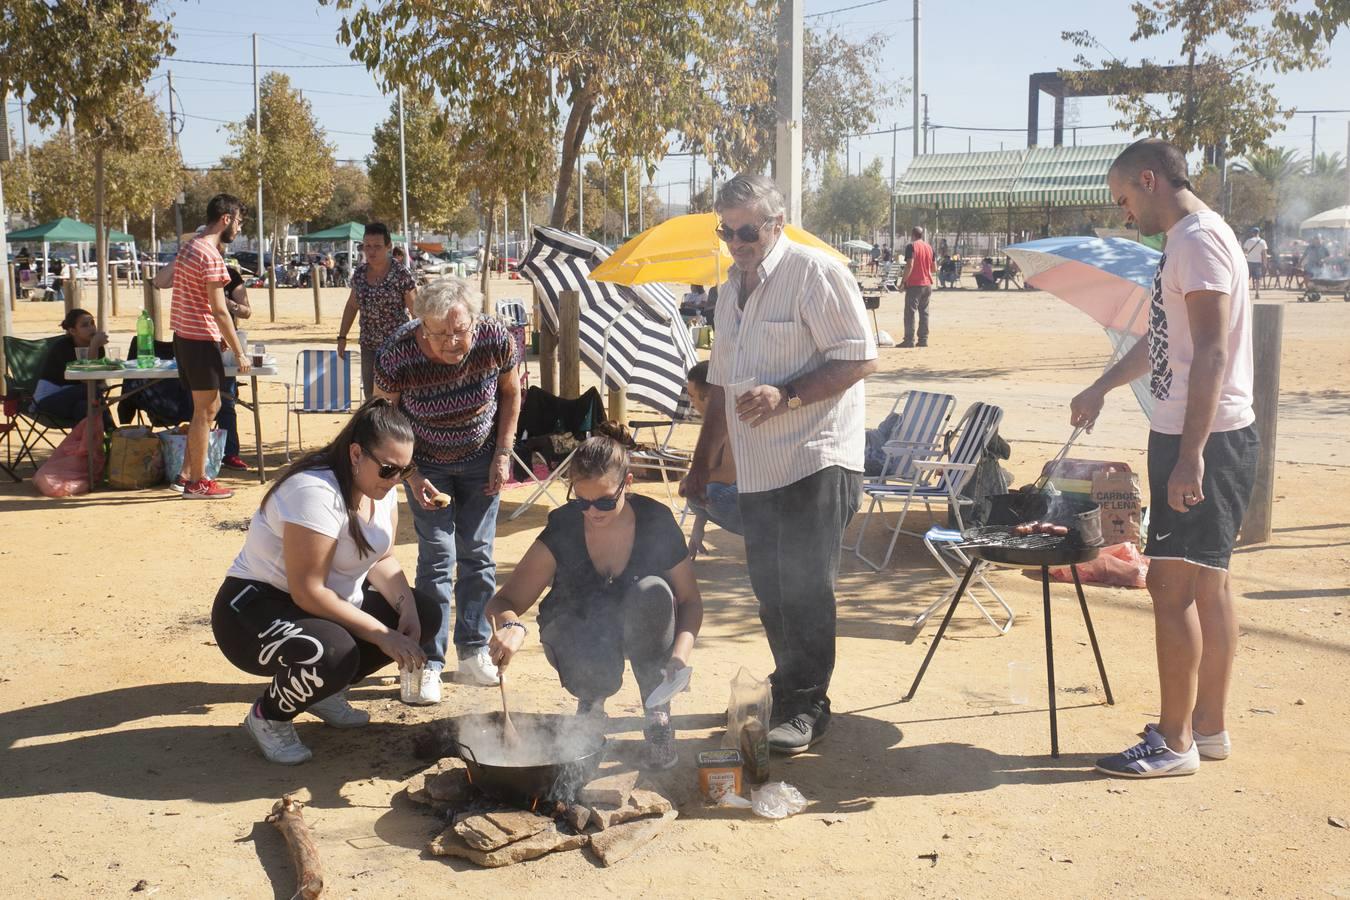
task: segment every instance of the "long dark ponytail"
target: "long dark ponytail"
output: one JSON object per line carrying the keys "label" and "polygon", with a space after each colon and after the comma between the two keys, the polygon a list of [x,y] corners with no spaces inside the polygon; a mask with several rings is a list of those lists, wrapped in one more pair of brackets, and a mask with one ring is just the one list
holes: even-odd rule
{"label": "long dark ponytail", "polygon": [[414,437],[411,424],[405,415],[386,399],[378,397],[368,401],[357,410],[338,434],[329,444],[300,458],[285,470],[267,491],[261,503],[262,508],[284,482],[297,473],[326,468],[333,472],[346,505],[349,531],[361,556],[369,555],[373,550],[360,527],[355,499],[354,478],[349,448],[354,444],[362,448],[363,453],[369,454],[386,440],[413,443]]}

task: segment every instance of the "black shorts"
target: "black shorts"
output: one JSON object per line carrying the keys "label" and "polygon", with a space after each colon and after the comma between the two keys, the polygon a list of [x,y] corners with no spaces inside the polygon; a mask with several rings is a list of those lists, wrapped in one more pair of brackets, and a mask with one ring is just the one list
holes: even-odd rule
{"label": "black shorts", "polygon": [[1181,559],[1204,567],[1227,570],[1234,543],[1253,491],[1261,442],[1253,425],[1233,431],[1211,433],[1203,450],[1204,470],[1202,481],[1203,501],[1184,513],[1177,513],[1167,503],[1167,483],[1179,456],[1181,436],[1151,432],[1148,447],[1148,471],[1150,486],[1150,508],[1146,555],[1155,559]]}
{"label": "black shorts", "polygon": [[1263,276],[1263,271],[1264,267],[1262,263],[1248,261],[1249,277],[1255,279],[1261,279]]}
{"label": "black shorts", "polygon": [[213,341],[189,339],[175,335],[173,342],[179,380],[190,391],[220,391],[224,385],[225,378],[222,354],[218,343]]}

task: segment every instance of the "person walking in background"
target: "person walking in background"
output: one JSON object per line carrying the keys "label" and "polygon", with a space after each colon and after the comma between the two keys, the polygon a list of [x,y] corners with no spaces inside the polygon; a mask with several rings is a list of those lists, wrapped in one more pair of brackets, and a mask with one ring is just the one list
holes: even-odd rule
{"label": "person walking in background", "polygon": [[1161,705],[1158,723],[1145,726],[1143,741],[1120,753],[1097,760],[1096,769],[1110,775],[1141,778],[1195,773],[1201,758],[1225,759],[1232,750],[1224,716],[1238,636],[1229,566],[1233,545],[1255,483],[1259,444],[1253,408],[1252,314],[1246,258],[1231,228],[1193,193],[1183,153],[1165,141],[1145,138],[1122,150],[1107,174],[1111,196],[1143,234],[1166,233],[1166,243],[1153,282],[1148,336],[1071,402],[1071,425],[1090,428],[1101,412],[1106,392],[1147,376],[1153,400],[1147,460],[1151,497],[1146,555],[1151,559],[1146,585],[1152,598]]}
{"label": "person walking in background", "polygon": [[749,574],[776,669],[770,676],[774,711],[768,743],[777,753],[801,753],[826,733],[830,718],[829,686],[835,663],[836,612],[835,589],[843,532],[860,503],[865,441],[863,378],[876,369],[877,349],[856,281],[842,262],[784,237],[785,201],[772,180],[759,174],[740,174],[721,186],[714,205],[722,223],[718,229],[734,260],[720,297],[710,367],[707,413],[681,494],[696,501],[706,498],[713,465],[713,450],[729,437],[734,455]]}
{"label": "person walking in background", "polygon": [[364,398],[373,396],[373,377],[375,356],[384,343],[411,318],[417,283],[407,267],[396,261],[391,253],[392,242],[388,226],[375,221],[366,226],[361,245],[364,261],[357,266],[351,277],[351,286],[340,324],[337,341],[338,353],[345,357],[349,333],[359,311],[360,319],[361,378]]}
{"label": "person walking in background", "polygon": [[[905,269],[901,280],[905,293],[905,307],[904,318],[905,338],[898,346],[904,348],[923,347],[927,346],[929,334],[929,306],[931,297],[934,271],[934,255],[932,247],[924,240],[924,229],[920,226],[914,226],[911,232],[911,241],[905,250]],[[915,322],[917,316],[917,344],[916,339]]]}
{"label": "person walking in background", "polygon": [[171,324],[179,379],[192,394],[193,406],[183,466],[173,485],[182,489],[184,499],[217,499],[230,497],[233,493],[205,475],[209,435],[221,404],[221,392],[226,382],[221,351],[222,342],[235,353],[238,375],[246,375],[250,369],[250,359],[238,338],[225,296],[225,287],[231,280],[221,252],[243,230],[243,202],[229,194],[217,194],[208,202],[206,229],[181,248],[172,266],[172,297]]}
{"label": "person walking in background", "polygon": [[424,702],[438,701],[449,638],[449,610],[453,602],[456,611],[454,634],[461,683],[497,685],[499,676],[486,648],[492,633],[483,613],[496,588],[493,551],[501,487],[509,480],[512,450],[521,403],[519,359],[514,338],[501,319],[482,315],[482,296],[464,279],[443,276],[416,293],[415,319],[394,333],[377,355],[374,375],[376,393],[395,402],[414,424],[416,471],[409,477],[407,491],[418,540],[416,588],[435,596],[446,614],[429,652],[421,693]]}
{"label": "person walking in background", "polygon": [[1256,299],[1260,297],[1259,288],[1268,263],[1268,245],[1261,235],[1259,227],[1253,227],[1249,230],[1247,239],[1241,245],[1246,258],[1250,281],[1250,287]]}

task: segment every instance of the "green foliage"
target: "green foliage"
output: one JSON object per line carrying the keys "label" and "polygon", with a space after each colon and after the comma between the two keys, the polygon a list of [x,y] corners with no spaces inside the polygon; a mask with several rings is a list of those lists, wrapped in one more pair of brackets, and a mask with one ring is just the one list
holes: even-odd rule
{"label": "green foliage", "polygon": [[254,135],[254,116],[250,113],[244,121],[229,125],[229,142],[235,153],[222,159],[222,164],[232,171],[237,193],[247,203],[255,196],[257,174],[261,169],[264,191],[264,219],[271,224],[273,235],[284,235],[290,223],[310,219],[323,212],[334,191],[335,149],[316,120],[309,103],[292,85],[288,75],[270,71],[260,81],[261,135]]}
{"label": "green foliage", "polygon": [[809,230],[819,233],[832,233],[867,234],[876,229],[889,228],[890,212],[890,193],[888,180],[882,176],[881,162],[877,159],[860,175],[844,175],[836,159],[830,158],[823,167],[820,186],[808,194],[803,211],[803,220]]}
{"label": "green foliage", "polygon": [[[803,53],[803,155],[818,164],[844,147],[846,136],[867,131],[879,122],[878,114],[898,103],[907,91],[900,86],[878,82],[874,75],[882,65],[888,37],[878,32],[855,42],[831,29],[805,29]],[[728,113],[699,147],[705,152],[711,148],[717,161],[734,171],[763,171],[775,156],[777,117],[774,102],[776,88],[777,28],[774,17],[759,17],[744,32],[736,52],[730,56],[750,78],[737,80],[725,78],[730,88],[720,100]]]}
{"label": "green foliage", "polygon": [[1316,0],[1311,11],[1301,11],[1286,5],[1274,15],[1274,25],[1288,32],[1297,44],[1306,49],[1312,49],[1320,44],[1329,43],[1342,26],[1350,24],[1350,0]]}
{"label": "green foliage", "polygon": [[321,0],[345,11],[339,37],[388,86],[401,84],[421,94],[437,93],[462,127],[455,134],[455,156],[465,172],[461,184],[472,183],[490,208],[500,197],[515,197],[556,173],[551,222],[562,223],[578,154],[584,145],[596,153],[624,159],[654,159],[665,153],[671,131],[695,137],[708,134],[724,115],[716,100],[723,88],[722,79],[746,77],[735,65],[723,64],[729,47],[759,9],[759,0],[655,0],[637,5],[598,0],[545,0],[535,3],[488,3],[481,0]]}
{"label": "green foliage", "polygon": [[[464,205],[465,194],[459,188],[460,170],[456,160],[446,118],[431,98],[404,94],[404,125],[409,221],[429,230],[438,231],[445,229]],[[391,104],[389,116],[376,127],[373,136],[374,148],[367,160],[370,175],[371,209],[376,217],[401,231],[402,213],[401,203],[398,113],[396,100]]]}
{"label": "green foliage", "polygon": [[[599,241],[617,244],[625,238],[623,213],[624,207],[623,182],[625,165],[621,161],[611,160],[587,160],[584,165],[585,232],[587,236]],[[640,166],[633,161],[626,165],[628,172],[629,225],[630,236],[638,232],[640,194],[646,205],[643,212],[645,224],[649,226],[664,218],[664,205],[642,176]],[[562,227],[574,231],[578,230],[576,210],[577,191],[575,180],[568,197],[566,215]],[[639,185],[645,188],[640,192]]]}
{"label": "green foliage", "polygon": [[[1133,5],[1137,23],[1130,42],[1171,36],[1179,43],[1173,60],[1142,59],[1132,63],[1107,52],[1108,58],[1096,64],[1083,53],[1074,61],[1086,71],[1064,72],[1071,84],[1102,86],[1111,92],[1110,104],[1120,115],[1116,126],[1137,135],[1161,136],[1186,151],[1227,144],[1229,154],[1241,155],[1264,147],[1272,134],[1293,113],[1280,110],[1268,74],[1325,66],[1325,40],[1302,41],[1288,26],[1289,0],[1141,0]],[[1106,49],[1089,31],[1063,32],[1063,38],[1081,49]]]}
{"label": "green foliage", "polygon": [[1307,161],[1299,159],[1296,151],[1291,149],[1269,148],[1249,152],[1244,160],[1240,160],[1232,167],[1239,172],[1250,172],[1258,176],[1275,188],[1306,171]]}
{"label": "green foliage", "polygon": [[343,164],[334,168],[333,193],[324,209],[308,223],[310,230],[321,230],[350,221],[366,222],[372,219],[372,210],[370,179],[365,169],[357,165]]}
{"label": "green foliage", "polygon": [[1207,167],[1192,179],[1197,195],[1215,210],[1227,209],[1226,219],[1240,236],[1250,226],[1265,226],[1268,232],[1277,212],[1277,199],[1274,186],[1260,175],[1231,167],[1228,176],[1229,203],[1224,203],[1219,194],[1219,170],[1214,167]]}

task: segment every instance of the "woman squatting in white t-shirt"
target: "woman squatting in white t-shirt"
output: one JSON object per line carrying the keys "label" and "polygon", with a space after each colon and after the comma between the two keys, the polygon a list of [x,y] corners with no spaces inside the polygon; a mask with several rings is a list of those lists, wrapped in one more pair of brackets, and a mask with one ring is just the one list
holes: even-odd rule
{"label": "woman squatting in white t-shirt", "polygon": [[409,671],[426,662],[421,637],[436,635],[442,613],[436,600],[415,593],[392,553],[397,524],[397,487],[412,471],[413,432],[407,418],[384,399],[375,399],[362,406],[330,444],[298,460],[270,488],[250,523],[244,546],[230,567],[212,608],[212,627],[218,646],[231,663],[250,674],[272,676],[272,681],[251,708],[242,725],[269,761],[294,766],[312,757],[291,723],[302,712],[309,712],[331,726],[343,728],[368,724],[369,715],[352,707],[345,698],[346,688],[392,662]]}

